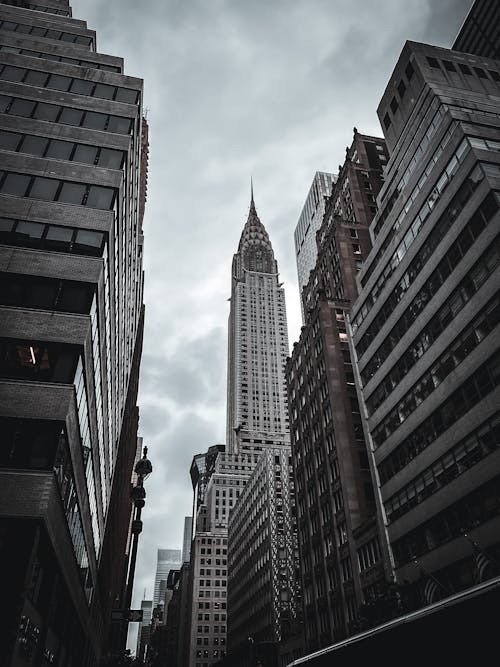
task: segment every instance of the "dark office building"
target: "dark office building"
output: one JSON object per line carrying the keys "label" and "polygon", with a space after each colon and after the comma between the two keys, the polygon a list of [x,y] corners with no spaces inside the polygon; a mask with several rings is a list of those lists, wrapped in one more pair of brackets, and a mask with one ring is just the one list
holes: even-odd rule
{"label": "dark office building", "polygon": [[72,18],[68,1],[44,0],[41,5],[25,1],[0,3],[0,148],[2,168],[0,175],[0,429],[3,437],[0,455],[0,561],[2,604],[0,659],[1,665],[95,665],[109,647],[103,646],[103,635],[108,633],[109,613],[124,585],[130,504],[117,485],[124,484],[127,494],[137,442],[137,389],[142,333],[142,215],[146,190],[147,138],[141,112],[142,80],[123,75],[123,59],[97,53],[95,33],[83,21]]}
{"label": "dark office building", "polygon": [[379,199],[380,209],[372,224],[374,247],[358,276],[361,293],[352,310],[351,323],[367,422],[396,576],[407,609],[430,602],[467,587],[494,574],[500,557],[500,272],[499,199],[500,177],[500,63],[494,60],[407,41],[377,110],[391,155]]}
{"label": "dark office building", "polygon": [[388,572],[384,571],[384,548],[379,535],[372,482],[355,385],[345,318],[357,294],[356,276],[371,248],[369,225],[376,210],[376,198],[383,181],[382,172],[388,158],[384,139],[362,135],[355,130],[352,145],[346,149],[346,158],[327,204],[323,223],[317,234],[318,258],[307,285],[302,293],[305,323],[287,366],[293,463],[296,483],[296,497],[304,610],[306,650],[313,650],[333,643],[358,631],[364,622],[362,609],[384,592]]}
{"label": "dark office building", "polygon": [[496,59],[500,59],[500,3],[496,0],[475,0],[461,28],[452,48],[456,50]]}

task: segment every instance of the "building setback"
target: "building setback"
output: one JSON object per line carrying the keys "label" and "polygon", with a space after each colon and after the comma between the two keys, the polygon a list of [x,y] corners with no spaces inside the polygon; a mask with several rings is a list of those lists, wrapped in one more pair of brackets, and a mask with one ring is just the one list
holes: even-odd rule
{"label": "building setback", "polygon": [[[495,569],[491,560],[480,570],[474,554],[499,559],[500,405],[500,279],[499,196],[500,178],[498,106],[500,83],[499,61],[407,41],[377,110],[391,155],[384,187],[379,195],[380,209],[371,227],[375,246],[359,275],[360,295],[352,311],[351,323],[369,435],[397,579],[406,607],[415,607],[471,585],[478,577],[487,578]],[[428,585],[428,572],[433,573],[435,586]]]}
{"label": "building setback", "polygon": [[369,604],[383,592],[390,573],[384,569],[384,550],[379,535],[372,481],[355,385],[346,324],[346,319],[357,293],[356,276],[372,247],[368,227],[376,208],[375,200],[382,183],[387,154],[384,139],[360,134],[355,128],[352,146],[346,150],[346,159],[326,206],[323,223],[317,234],[317,261],[302,295],[305,323],[287,365],[293,467],[295,476],[306,650],[313,650],[330,644],[352,634],[374,619],[366,618]]}
{"label": "building setback", "polygon": [[12,665],[24,660],[93,665],[112,648],[107,645],[111,606],[123,600],[127,560],[127,535],[131,506],[118,486],[124,482],[128,491],[137,440],[137,388],[143,324],[142,219],[146,191],[147,133],[142,117],[142,80],[124,75],[122,58],[96,53],[96,35],[81,20],[73,19],[68,1],[48,0],[41,6],[30,3],[0,3],[0,146],[2,165],[0,184],[0,422],[2,437],[0,465],[0,561],[5,614],[1,620],[4,640],[0,647],[0,664]]}

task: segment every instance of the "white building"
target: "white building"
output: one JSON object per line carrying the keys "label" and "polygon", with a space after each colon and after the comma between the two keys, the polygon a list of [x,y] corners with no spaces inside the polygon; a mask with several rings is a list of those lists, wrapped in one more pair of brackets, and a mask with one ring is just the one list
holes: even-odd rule
{"label": "white building", "polygon": [[294,232],[296,258],[299,289],[300,293],[308,281],[310,272],[314,268],[317,257],[316,234],[321,225],[325,210],[325,198],[329,197],[336,179],[334,174],[317,171],[315,175]]}
{"label": "white building", "polygon": [[278,269],[269,237],[256,212],[252,191],[249,215],[241,236],[237,252],[233,257],[231,301],[228,330],[227,450],[230,454],[260,450],[267,445],[289,444],[289,432],[285,376],[285,364],[289,352],[286,316],[285,295],[279,279]]}

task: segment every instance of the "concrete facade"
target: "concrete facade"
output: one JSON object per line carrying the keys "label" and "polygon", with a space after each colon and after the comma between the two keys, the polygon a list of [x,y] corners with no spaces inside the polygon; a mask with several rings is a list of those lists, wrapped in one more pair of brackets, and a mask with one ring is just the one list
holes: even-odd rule
{"label": "concrete facade", "polygon": [[[95,665],[104,650],[112,604],[122,597],[126,570],[126,542],[130,508],[114,484],[129,482],[137,438],[137,387],[143,324],[142,219],[146,189],[141,187],[148,158],[140,153],[143,146],[142,80],[124,75],[122,59],[96,53],[94,32],[83,21],[72,18],[68,2],[49,0],[43,12],[26,2],[20,7],[0,2],[0,79],[2,90],[0,113],[0,149],[3,169],[0,186],[0,419],[7,455],[0,460],[0,523],[6,535],[1,555],[3,572],[9,572],[9,581],[2,584],[11,614],[2,624],[7,638],[0,648],[0,663],[17,666],[29,654],[36,665],[44,658],[61,665],[76,659],[83,665]],[[111,572],[107,533],[108,527],[123,558]],[[31,577],[39,581],[39,592],[26,592],[24,582]],[[47,606],[54,595],[61,600],[61,608],[50,614]],[[35,496],[36,480],[43,480],[44,494]],[[12,553],[20,554],[16,566],[11,565]],[[19,643],[19,632],[29,640]],[[70,628],[63,619],[72,619]]]}
{"label": "concrete facade", "polygon": [[[369,442],[375,466],[385,524],[397,579],[405,606],[413,608],[473,584],[477,576],[491,576],[494,566],[477,571],[476,547],[499,561],[498,485],[500,480],[498,391],[500,379],[499,324],[499,157],[500,140],[498,99],[500,81],[498,61],[407,41],[377,110],[391,154],[384,187],[379,196],[380,209],[372,225],[373,249],[358,276],[360,295],[352,310],[351,323]],[[429,596],[423,571],[431,572],[439,584]]]}

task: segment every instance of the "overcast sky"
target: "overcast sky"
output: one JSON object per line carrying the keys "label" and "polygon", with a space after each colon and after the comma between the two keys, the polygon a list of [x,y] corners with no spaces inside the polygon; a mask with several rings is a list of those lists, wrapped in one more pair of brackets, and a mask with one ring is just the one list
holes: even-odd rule
{"label": "overcast sky", "polygon": [[225,440],[227,319],[231,261],[248,213],[252,175],[257,211],[270,236],[286,292],[290,345],[298,339],[301,324],[293,240],[293,232],[316,170],[336,172],[352,139],[353,125],[362,133],[382,136],[375,110],[406,39],[450,47],[473,0],[152,0],[72,0],[73,15],[97,31],[98,51],[124,57],[126,74],[144,78],[144,99],[150,130],[148,197],[145,218],[145,287],[146,321],[140,385],[140,433],[148,446],[154,472],[146,483],[147,497],[135,579],[133,609],[152,597],[157,548],[181,548],[184,517],[190,514],[192,497],[189,468],[193,455]]}

